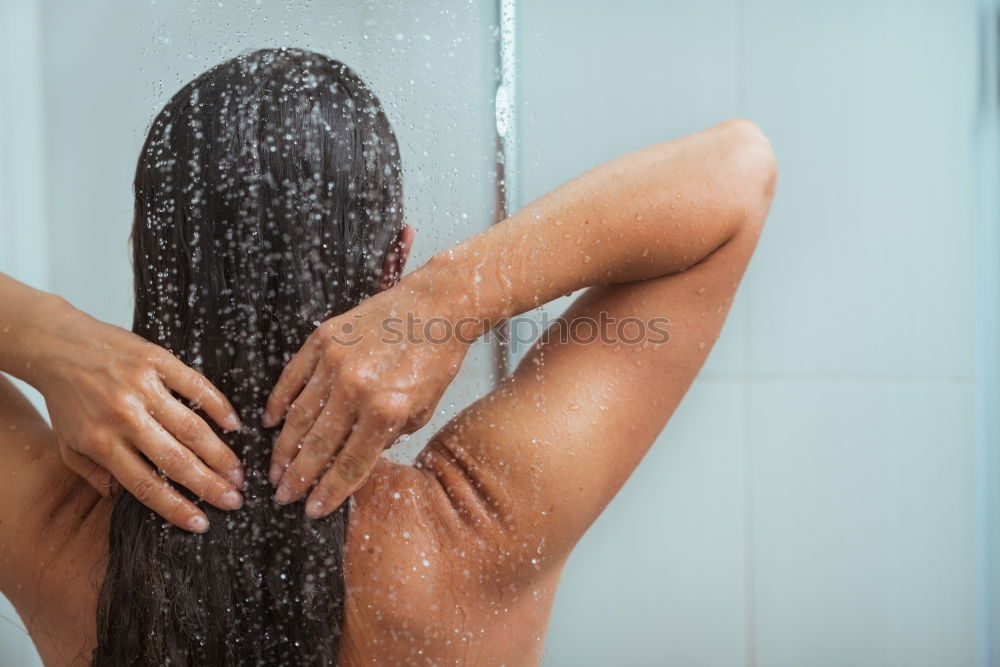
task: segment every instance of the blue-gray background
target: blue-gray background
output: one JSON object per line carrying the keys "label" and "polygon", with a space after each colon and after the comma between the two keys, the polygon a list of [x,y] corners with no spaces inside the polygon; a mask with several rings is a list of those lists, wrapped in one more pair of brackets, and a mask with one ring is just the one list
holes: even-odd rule
{"label": "blue-gray background", "polygon": [[[518,201],[523,204],[604,159],[739,115],[755,120],[771,138],[779,163],[779,185],[771,216],[721,337],[699,378],[643,464],[576,549],[562,579],[547,640],[545,665],[698,665],[959,667],[997,665],[997,532],[995,411],[987,402],[997,382],[989,335],[996,333],[996,111],[979,50],[993,48],[978,12],[994,8],[967,0],[681,0],[661,1],[523,0],[517,3]],[[134,163],[149,121],[167,98],[197,73],[250,47],[290,45],[318,49],[354,66],[382,98],[403,145],[409,219],[419,229],[415,262],[489,224],[494,206],[494,103],[498,18],[495,1],[413,2],[54,1],[0,0],[0,271],[59,294],[98,317],[128,326],[131,276],[126,249]],[[444,401],[437,424],[491,384],[487,350],[480,348]],[[38,664],[14,611],[0,608],[0,664]],[[415,436],[402,450],[412,453],[424,440]]]}

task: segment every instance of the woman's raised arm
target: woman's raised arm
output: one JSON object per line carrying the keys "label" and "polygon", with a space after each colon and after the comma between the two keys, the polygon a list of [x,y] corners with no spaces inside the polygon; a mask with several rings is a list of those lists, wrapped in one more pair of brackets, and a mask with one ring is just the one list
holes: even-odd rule
{"label": "woman's raised arm", "polygon": [[[774,159],[767,139],[754,124],[738,118],[686,137],[635,151],[594,168],[534,202],[500,224],[438,255],[395,286],[321,326],[289,365],[269,399],[267,416],[278,420],[293,406],[273,456],[279,501],[299,499],[332,459],[333,464],[312,492],[306,510],[313,517],[332,511],[363,483],[381,451],[402,434],[425,423],[473,340],[503,320],[583,287],[614,286],[584,298],[577,317],[600,318],[602,309],[619,318],[692,318],[701,346],[688,350],[689,331],[675,345],[658,341],[666,350],[655,359],[672,359],[695,371],[676,378],[676,386],[636,385],[652,379],[637,369],[631,381],[617,373],[614,386],[631,403],[654,391],[679,400],[709,350],[767,213],[775,181]],[[454,421],[436,441],[470,437],[485,439],[474,447],[480,465],[515,460],[537,441],[556,439],[558,427],[574,438],[601,433],[597,425],[647,423],[643,438],[660,430],[672,406],[658,403],[651,410],[612,420],[594,411],[598,401],[616,405],[606,395],[612,388],[592,373],[607,373],[609,364],[652,363],[645,340],[642,354],[618,353],[619,341],[562,345],[557,365],[537,350],[514,378]],[[675,296],[683,281],[660,284],[653,279],[680,274],[715,255],[739,236],[740,242],[711,266],[719,274],[706,278],[706,291],[687,303]],[[593,450],[593,464],[622,473],[609,463],[616,441]],[[550,409],[572,393],[580,402],[558,421]],[[689,310],[709,305],[714,309],[698,324]],[[541,374],[549,378],[528,388],[525,377]],[[553,463],[544,477],[554,479],[564,469]],[[405,336],[396,336],[401,320],[407,320]],[[487,438],[507,443],[494,449],[486,444]],[[568,422],[581,425],[582,431],[564,427]],[[535,439],[526,435],[534,428],[542,430]]]}

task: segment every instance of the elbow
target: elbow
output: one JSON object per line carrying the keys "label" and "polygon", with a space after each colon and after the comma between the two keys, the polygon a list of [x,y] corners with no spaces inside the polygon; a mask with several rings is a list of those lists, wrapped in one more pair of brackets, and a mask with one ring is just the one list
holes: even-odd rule
{"label": "elbow", "polygon": [[751,121],[740,117],[723,123],[725,164],[734,189],[737,217],[745,224],[762,225],[770,207],[777,181],[777,167],[776,160],[770,141],[761,129]]}

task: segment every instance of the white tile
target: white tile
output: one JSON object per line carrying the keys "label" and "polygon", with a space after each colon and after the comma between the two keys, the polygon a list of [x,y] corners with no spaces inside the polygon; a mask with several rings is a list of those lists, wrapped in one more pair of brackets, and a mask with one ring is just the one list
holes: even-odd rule
{"label": "white tile", "polygon": [[746,8],[745,64],[746,114],[759,123],[771,139],[778,159],[779,181],[773,209],[755,258],[748,312],[749,370],[756,372],[826,372],[955,375],[971,375],[972,295],[971,291],[973,122],[975,95],[975,26],[972,3],[881,1],[806,3],[748,0]]}
{"label": "white tile", "polygon": [[975,596],[974,453],[971,386],[967,383],[817,382],[776,382],[753,382],[749,394],[755,628],[757,664],[773,667],[877,666],[910,667],[972,666],[975,656]]}
{"label": "white tile", "polygon": [[590,167],[628,151],[694,131],[737,113],[738,6],[736,0],[713,0],[694,3],[680,1],[644,0],[627,2],[627,11],[613,11],[604,2],[551,1],[518,3],[518,82],[520,98],[522,204],[527,202]]}

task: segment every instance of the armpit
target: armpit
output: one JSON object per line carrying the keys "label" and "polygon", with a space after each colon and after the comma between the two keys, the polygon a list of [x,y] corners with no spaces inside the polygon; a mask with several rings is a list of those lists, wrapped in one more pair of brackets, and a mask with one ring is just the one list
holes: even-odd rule
{"label": "armpit", "polygon": [[416,459],[414,466],[425,474],[439,487],[438,493],[443,494],[455,515],[465,526],[476,534],[494,540],[507,529],[511,503],[499,485],[492,480],[491,473],[473,458],[455,439],[439,436],[433,439]]}

